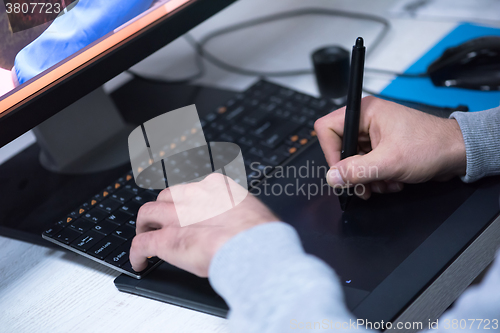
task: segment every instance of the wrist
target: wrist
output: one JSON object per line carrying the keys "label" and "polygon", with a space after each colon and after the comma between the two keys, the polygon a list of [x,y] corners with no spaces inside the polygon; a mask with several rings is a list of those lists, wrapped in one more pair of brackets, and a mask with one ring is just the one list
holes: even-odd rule
{"label": "wrist", "polygon": [[455,119],[446,119],[447,125],[446,131],[447,135],[447,140],[443,147],[447,151],[445,155],[448,167],[447,173],[456,176],[465,176],[467,167],[466,147],[460,127],[458,123]]}

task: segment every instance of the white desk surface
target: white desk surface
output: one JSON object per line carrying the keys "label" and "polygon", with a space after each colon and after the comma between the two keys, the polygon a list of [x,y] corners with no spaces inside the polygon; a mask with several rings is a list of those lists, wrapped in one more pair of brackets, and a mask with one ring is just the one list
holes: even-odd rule
{"label": "white desk surface", "polygon": [[[114,286],[113,280],[118,274],[87,259],[71,253],[46,248],[6,238],[0,237],[0,332],[205,332],[228,332],[226,320],[163,303],[119,292]],[[312,50],[323,45],[339,44],[349,49],[357,36],[364,36],[368,47],[379,30],[376,24],[333,17],[314,17],[310,16],[271,24],[242,32],[245,37],[236,34],[223,37],[209,46],[210,50],[234,64],[262,70],[271,70],[310,67],[309,55]],[[364,0],[241,0],[191,31],[197,39],[216,28],[265,14],[306,7],[329,8],[380,15],[390,19],[392,27],[388,35],[367,60],[367,67],[403,71],[452,29],[457,25],[455,21],[420,21],[391,17],[388,11],[397,0],[372,1]],[[156,53],[134,67],[136,71],[146,74],[168,77],[182,76],[194,71],[192,50],[183,39],[179,39]],[[231,74],[207,64],[207,74],[199,83],[239,90],[243,90],[254,82],[255,78]],[[318,95],[313,75],[271,80],[311,94]],[[8,157],[34,141],[33,135],[28,133],[0,150],[0,163]],[[385,79],[370,77],[365,80],[365,86],[373,90],[380,90],[389,82]],[[123,74],[107,84],[106,88],[111,91],[129,78]],[[243,47],[239,40],[245,40]]]}

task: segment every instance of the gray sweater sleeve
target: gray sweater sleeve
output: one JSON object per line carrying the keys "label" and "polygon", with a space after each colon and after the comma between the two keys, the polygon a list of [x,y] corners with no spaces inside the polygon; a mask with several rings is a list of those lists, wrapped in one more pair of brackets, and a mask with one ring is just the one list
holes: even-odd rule
{"label": "gray sweater sleeve", "polygon": [[466,149],[467,163],[466,175],[461,179],[466,182],[473,182],[483,177],[500,174],[500,107],[494,109],[478,112],[455,112],[449,117],[456,119],[461,129],[465,144]]}
{"label": "gray sweater sleeve", "polygon": [[[223,245],[212,260],[209,271],[209,279],[212,286],[226,301],[230,307],[229,322],[231,333],[270,333],[328,331],[357,332],[369,332],[363,326],[362,318],[356,319],[347,309],[344,302],[342,288],[334,271],[322,261],[304,252],[297,234],[293,228],[285,223],[277,222],[257,226],[239,234]],[[448,311],[429,332],[490,332],[499,330],[500,306],[500,260],[496,261],[481,285],[468,289],[456,303],[452,310]],[[422,325],[423,330],[430,329],[425,321]],[[457,323],[462,326],[464,320],[468,328],[459,327]]]}
{"label": "gray sweater sleeve", "polygon": [[[229,319],[231,331],[237,333],[272,333],[333,330],[350,331],[366,331],[346,308],[343,297],[342,288],[334,271],[322,261],[304,252],[297,234],[293,228],[285,223],[276,222],[257,226],[239,234],[227,242],[216,254],[210,265],[209,278],[211,285],[226,301],[230,307]],[[500,313],[500,262],[498,259],[480,287],[471,288],[457,301],[455,306],[440,319],[438,327],[431,332],[477,332],[489,328],[488,332],[498,330]],[[500,108],[474,113],[454,112],[451,117],[458,121],[465,141],[467,157],[467,173],[463,180],[469,183],[485,176],[500,174]],[[456,328],[455,322],[461,323],[464,319],[467,324],[468,329]]]}
{"label": "gray sweater sleeve", "polygon": [[344,304],[343,291],[336,275],[330,267],[316,257],[305,254],[296,231],[290,225],[280,222],[276,222],[257,226],[239,234],[227,242],[216,254],[210,265],[209,278],[211,285],[226,301],[230,307],[229,320],[231,332],[240,333],[273,333],[307,331],[315,330],[306,328],[309,322],[319,330],[332,329],[336,323],[344,323],[344,331],[350,332],[357,320],[349,312]]}

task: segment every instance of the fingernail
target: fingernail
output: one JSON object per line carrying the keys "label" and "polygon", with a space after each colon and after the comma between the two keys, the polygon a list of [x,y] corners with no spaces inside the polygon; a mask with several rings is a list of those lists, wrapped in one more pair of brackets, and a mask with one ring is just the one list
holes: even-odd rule
{"label": "fingernail", "polygon": [[402,190],[403,189],[403,185],[400,183],[389,183],[388,186],[388,190],[391,192],[398,192]]}
{"label": "fingernail", "polygon": [[364,194],[360,196],[360,198],[366,201],[367,200],[371,197],[371,193],[364,193]]}
{"label": "fingernail", "polygon": [[372,191],[378,193],[382,193],[382,190],[379,184],[373,184],[372,187]]}
{"label": "fingernail", "polygon": [[334,167],[332,167],[329,171],[327,175],[327,180],[331,187],[332,186],[339,185],[344,187],[345,183],[338,169]]}

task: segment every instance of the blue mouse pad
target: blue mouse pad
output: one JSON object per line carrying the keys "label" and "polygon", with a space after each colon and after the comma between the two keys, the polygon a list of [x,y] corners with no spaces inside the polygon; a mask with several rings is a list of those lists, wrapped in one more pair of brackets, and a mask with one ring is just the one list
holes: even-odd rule
{"label": "blue mouse pad", "polygon": [[[404,100],[414,101],[444,107],[452,107],[460,104],[467,105],[471,111],[480,111],[496,107],[500,105],[500,91],[486,92],[459,88],[435,87],[429,78],[414,78],[396,77],[380,94]],[[488,35],[496,35],[500,36],[500,29],[466,23],[460,25],[438,43],[420,59],[407,69],[405,73],[419,73],[426,72],[427,67],[443,53],[447,48],[459,45],[471,39]]]}

